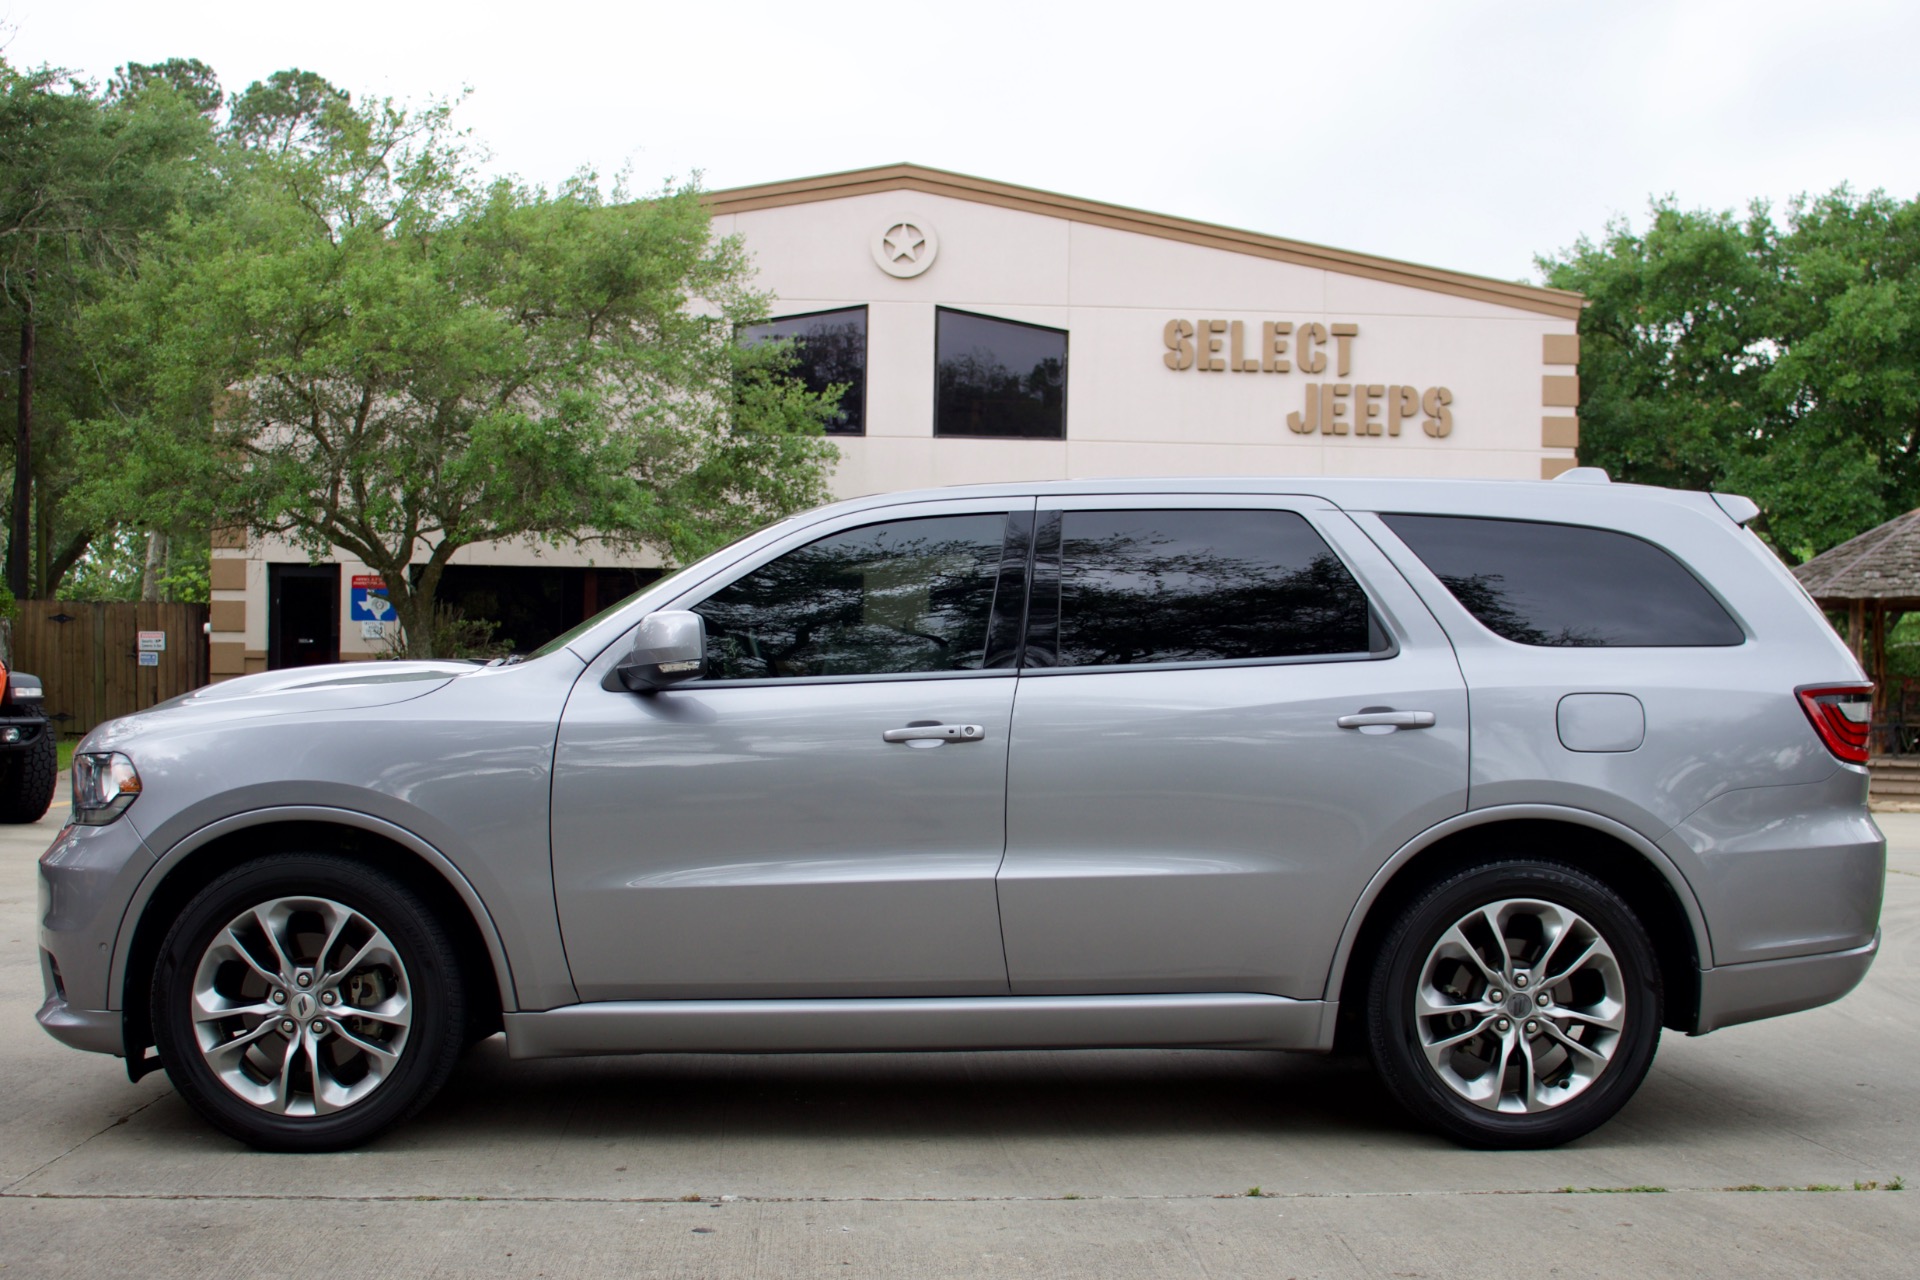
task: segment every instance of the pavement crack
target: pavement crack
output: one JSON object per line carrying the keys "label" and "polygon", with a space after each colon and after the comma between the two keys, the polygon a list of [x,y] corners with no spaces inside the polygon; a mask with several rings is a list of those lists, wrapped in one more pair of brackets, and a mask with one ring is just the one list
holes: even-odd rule
{"label": "pavement crack", "polygon": [[29,1197],[32,1193],[17,1192],[13,1190],[102,1135],[129,1122],[167,1095],[162,1092],[124,1114],[113,1119],[96,1131],[85,1136],[43,1162],[0,1187],[0,1198],[12,1197],[19,1198]]}
{"label": "pavement crack", "polygon": [[[468,1203],[594,1205],[648,1205],[694,1207],[679,1196],[624,1196],[509,1194],[412,1194],[390,1193],[332,1194],[257,1192],[34,1192],[0,1189],[0,1199],[87,1202],[294,1202],[347,1204]],[[1517,1188],[1380,1191],[1264,1191],[1260,1197],[1232,1196],[1223,1198],[1248,1201],[1405,1200],[1495,1196],[1528,1197],[1604,1194],[1708,1195],[1763,1190],[1777,1194],[1831,1194],[1848,1188],[1837,1186],[1749,1186],[1653,1187],[1649,1186]],[[815,1196],[737,1196],[724,1202],[712,1197],[698,1202],[697,1207],[811,1204],[954,1204],[1055,1203],[1066,1204],[1199,1202],[1223,1199],[1216,1193],[1196,1192],[1156,1195]],[[1904,1189],[1878,1183],[1852,1188],[1857,1193]]]}

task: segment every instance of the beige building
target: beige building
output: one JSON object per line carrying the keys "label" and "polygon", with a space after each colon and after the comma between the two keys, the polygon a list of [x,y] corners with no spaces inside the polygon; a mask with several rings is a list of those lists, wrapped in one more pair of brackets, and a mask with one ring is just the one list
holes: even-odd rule
{"label": "beige building", "polygon": [[[1375,474],[1542,479],[1575,465],[1579,295],[1361,255],[904,164],[712,194],[715,232],[741,236],[775,302],[766,334],[794,338],[811,378],[846,384],[834,487],[839,496],[967,482],[1150,475]],[[378,655],[394,623],[352,559],[314,566],[291,545],[215,541],[211,667],[215,678],[279,665]],[[657,565],[609,561],[605,551],[492,544],[463,549],[450,567],[441,596],[503,624],[502,633],[524,649],[540,642],[657,573]]]}

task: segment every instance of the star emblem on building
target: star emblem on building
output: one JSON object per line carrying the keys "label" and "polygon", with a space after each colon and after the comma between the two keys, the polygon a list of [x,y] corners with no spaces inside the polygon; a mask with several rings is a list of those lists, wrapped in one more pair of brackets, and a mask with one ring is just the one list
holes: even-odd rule
{"label": "star emblem on building", "polygon": [[885,234],[883,239],[890,261],[918,262],[920,250],[925,243],[925,237],[918,228],[909,223],[902,222],[893,226]]}
{"label": "star emblem on building", "polygon": [[878,222],[869,241],[873,262],[882,272],[897,279],[909,279],[921,275],[931,267],[941,248],[939,235],[927,218],[910,209],[895,209],[885,221]]}

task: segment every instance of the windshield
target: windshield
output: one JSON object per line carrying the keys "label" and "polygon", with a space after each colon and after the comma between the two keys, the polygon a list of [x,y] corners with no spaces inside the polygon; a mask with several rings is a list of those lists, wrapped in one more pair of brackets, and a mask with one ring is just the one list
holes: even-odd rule
{"label": "windshield", "polygon": [[789,522],[796,517],[788,516],[767,523],[744,533],[708,555],[647,585],[595,614],[550,640],[527,655],[529,660],[540,658],[559,651],[617,611],[623,608],[639,594],[652,591],[672,582],[717,556],[722,555],[741,543],[767,530]]}

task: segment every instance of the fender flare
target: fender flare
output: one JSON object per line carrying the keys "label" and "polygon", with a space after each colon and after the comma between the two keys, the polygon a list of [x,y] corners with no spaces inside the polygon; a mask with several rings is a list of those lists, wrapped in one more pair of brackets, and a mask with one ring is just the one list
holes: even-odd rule
{"label": "fender flare", "polygon": [[1338,1002],[1357,937],[1379,897],[1400,870],[1437,842],[1463,831],[1513,820],[1550,820],[1583,826],[1613,837],[1642,855],[1660,874],[1680,904],[1692,932],[1697,956],[1711,955],[1707,924],[1691,885],[1667,853],[1640,832],[1617,821],[1589,811],[1550,804],[1521,804],[1490,807],[1457,814],[1432,826],[1401,846],[1369,881],[1348,916],[1333,957],[1323,998],[1331,1005]]}
{"label": "fender flare", "polygon": [[142,878],[125,909],[115,939],[109,972],[108,1007],[125,1008],[125,981],[135,927],[159,885],[187,858],[216,839],[252,827],[289,822],[317,822],[356,828],[385,838],[419,856],[440,875],[466,908],[477,927],[491,961],[504,1012],[518,1012],[511,967],[490,911],[463,873],[437,849],[411,831],[389,821],[349,809],[311,804],[254,809],[220,818],[184,836],[159,857]]}

